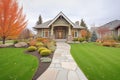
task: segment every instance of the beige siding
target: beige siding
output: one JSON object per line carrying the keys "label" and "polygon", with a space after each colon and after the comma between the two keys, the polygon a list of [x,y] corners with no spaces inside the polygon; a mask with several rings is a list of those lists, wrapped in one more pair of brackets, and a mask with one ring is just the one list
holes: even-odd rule
{"label": "beige siding", "polygon": [[37,31],[37,37],[45,37],[45,38],[49,37],[50,33],[50,30],[48,29],[40,29],[38,30]]}
{"label": "beige siding", "polygon": [[42,35],[42,29],[38,29],[37,32],[37,37],[41,37]]}
{"label": "beige siding", "polygon": [[56,26],[69,26],[70,25],[66,20],[62,18],[59,18],[51,25]]}

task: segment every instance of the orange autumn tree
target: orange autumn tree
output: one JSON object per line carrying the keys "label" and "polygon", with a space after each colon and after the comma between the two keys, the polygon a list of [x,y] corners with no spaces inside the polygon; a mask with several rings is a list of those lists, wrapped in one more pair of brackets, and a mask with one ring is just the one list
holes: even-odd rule
{"label": "orange autumn tree", "polygon": [[86,38],[84,39],[88,40],[90,36],[90,32],[89,31],[85,29],[86,30],[81,30],[81,37]]}
{"label": "orange autumn tree", "polygon": [[6,38],[10,37],[14,37],[18,36],[21,32],[26,26],[27,25],[27,21],[25,19],[25,15],[23,15],[23,7],[19,7],[18,4],[17,0],[0,0],[0,36],[2,39],[2,43],[5,44],[5,42]]}

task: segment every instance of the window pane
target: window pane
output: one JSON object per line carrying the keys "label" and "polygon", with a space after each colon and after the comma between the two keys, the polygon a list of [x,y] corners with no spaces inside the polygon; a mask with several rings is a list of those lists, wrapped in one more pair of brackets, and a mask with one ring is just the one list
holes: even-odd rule
{"label": "window pane", "polygon": [[48,37],[48,31],[45,32],[45,37]]}

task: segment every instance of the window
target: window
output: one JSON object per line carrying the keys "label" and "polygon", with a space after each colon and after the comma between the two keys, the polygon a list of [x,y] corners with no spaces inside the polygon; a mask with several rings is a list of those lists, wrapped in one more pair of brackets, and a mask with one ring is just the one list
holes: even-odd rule
{"label": "window", "polygon": [[75,31],[74,36],[74,37],[78,37],[78,31]]}
{"label": "window", "polygon": [[42,34],[44,35],[42,37],[46,38],[49,37],[49,33],[50,33],[48,29],[43,29]]}
{"label": "window", "polygon": [[73,30],[72,32],[72,36],[75,38],[78,37],[78,30]]}

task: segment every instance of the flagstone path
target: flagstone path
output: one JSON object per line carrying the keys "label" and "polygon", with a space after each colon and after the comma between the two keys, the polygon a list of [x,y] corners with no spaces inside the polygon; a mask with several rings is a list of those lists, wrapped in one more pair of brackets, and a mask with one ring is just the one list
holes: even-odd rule
{"label": "flagstone path", "polygon": [[70,53],[70,45],[66,43],[62,42],[57,42],[57,48],[54,54],[52,62],[48,69],[36,80],[88,80],[81,70],[79,68],[72,57]]}

